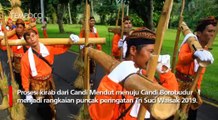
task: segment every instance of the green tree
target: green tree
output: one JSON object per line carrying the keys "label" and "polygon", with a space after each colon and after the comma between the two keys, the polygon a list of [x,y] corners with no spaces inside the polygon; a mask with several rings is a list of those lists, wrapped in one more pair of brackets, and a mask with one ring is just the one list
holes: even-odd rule
{"label": "green tree", "polygon": [[218,1],[216,0],[206,0],[208,1],[202,0],[188,0],[188,2],[186,4],[184,14],[184,18],[185,22],[190,26],[188,27],[194,28],[199,20],[206,17],[211,16],[218,16]]}
{"label": "green tree", "polygon": [[[144,22],[144,26],[148,27],[149,29],[153,29],[154,27],[154,26],[159,19],[160,14],[162,10],[163,5],[163,1],[165,0],[141,0],[136,2],[135,0],[129,0],[130,5],[130,9],[138,15]],[[154,19],[152,18],[154,17]],[[155,23],[153,23],[154,21]],[[153,15],[154,13],[154,16]]]}
{"label": "green tree", "polygon": [[[66,20],[67,18],[65,17],[68,17],[67,12],[68,14],[67,9],[67,4],[70,3],[70,5],[75,5],[70,7],[74,9],[75,9],[78,4],[81,4],[82,1],[80,0],[49,0],[49,2],[47,3],[51,4],[52,6],[51,5],[51,11],[55,12],[53,11],[55,10],[57,15],[57,22],[59,27],[59,31],[60,33],[64,33],[65,31],[64,32],[63,22],[64,16]],[[75,13],[78,11],[74,10],[74,12],[72,14],[78,15]],[[53,12],[53,16],[55,16],[54,14]],[[55,8],[57,9],[53,9],[54,8]],[[52,7],[53,5],[53,7],[52,9]]]}
{"label": "green tree", "polygon": [[118,11],[116,3],[112,3],[111,0],[103,0],[105,1],[98,0],[100,1],[95,1],[97,2],[92,4],[95,4],[94,9],[96,12],[100,17],[100,22],[101,24],[105,24],[106,22],[107,16],[111,16],[109,17],[111,18],[115,17],[115,13],[117,12],[117,9]]}
{"label": "green tree", "polygon": [[65,11],[65,7],[69,1],[70,0],[61,0],[63,1],[57,0],[49,0],[49,3],[53,5],[54,7],[55,8],[56,8],[57,17],[57,21],[59,29],[60,34],[61,33],[62,33],[66,32],[64,31],[63,22],[63,11]]}

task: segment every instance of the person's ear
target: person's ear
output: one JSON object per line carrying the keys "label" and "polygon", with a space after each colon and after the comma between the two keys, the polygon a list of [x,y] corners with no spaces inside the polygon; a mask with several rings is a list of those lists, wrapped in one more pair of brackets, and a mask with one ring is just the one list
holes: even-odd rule
{"label": "person's ear", "polygon": [[130,49],[130,54],[131,56],[135,56],[137,52],[136,46],[131,46]]}
{"label": "person's ear", "polygon": [[201,37],[202,33],[203,32],[198,31],[196,32],[198,37]]}

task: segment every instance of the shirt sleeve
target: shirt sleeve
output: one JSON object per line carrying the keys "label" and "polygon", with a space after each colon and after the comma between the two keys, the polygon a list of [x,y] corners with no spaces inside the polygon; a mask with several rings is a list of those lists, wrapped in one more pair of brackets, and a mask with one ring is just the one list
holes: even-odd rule
{"label": "shirt sleeve", "polygon": [[182,46],[179,53],[179,57],[178,58],[180,63],[185,64],[192,64],[190,63],[194,61],[193,57],[193,53],[190,48],[188,44],[189,43],[186,43],[183,45]]}
{"label": "shirt sleeve", "polygon": [[120,56],[120,51],[118,47],[118,42],[120,38],[117,34],[115,35],[114,36],[112,40],[112,52],[114,56]]}
{"label": "shirt sleeve", "polygon": [[52,53],[55,55],[63,54],[64,53],[69,49],[71,45],[56,45],[52,46]]}
{"label": "shirt sleeve", "polygon": [[116,104],[114,103],[104,103],[100,104],[100,101],[103,100],[112,99],[116,99],[117,95],[116,97],[115,93],[118,89],[119,91],[120,86],[119,84],[114,82],[107,77],[109,76],[105,76],[102,80],[99,86],[98,91],[114,91],[114,95],[96,95],[95,97],[98,101],[98,103],[92,104],[89,106],[89,111],[90,115],[93,120],[111,120],[113,117],[115,113],[114,114],[114,110],[116,106]]}
{"label": "shirt sleeve", "polygon": [[175,90],[178,91],[178,83],[174,74],[174,72],[173,74],[170,70],[169,72],[161,74],[159,74],[160,78],[160,83],[161,81],[162,86],[169,90],[173,90],[171,91]]}

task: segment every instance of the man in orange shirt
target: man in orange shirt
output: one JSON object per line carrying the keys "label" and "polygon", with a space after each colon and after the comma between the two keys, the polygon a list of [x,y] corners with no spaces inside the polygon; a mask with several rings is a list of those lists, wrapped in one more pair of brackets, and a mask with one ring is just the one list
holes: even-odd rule
{"label": "man in orange shirt", "polygon": [[[217,22],[214,17],[210,17],[200,20],[195,30],[196,34],[196,36],[192,34],[188,34],[184,39],[179,52],[178,61],[176,67],[176,76],[180,83],[180,90],[189,90],[191,85],[192,85],[194,76],[196,75],[197,70],[199,66],[196,59],[198,58],[202,61],[208,61],[212,64],[214,60],[212,55],[205,47],[210,39],[214,36],[215,30],[215,26],[217,23]],[[192,51],[189,45],[186,41],[189,37],[193,37],[193,36],[197,38],[202,48],[206,50],[202,50]],[[204,75],[206,69],[204,68],[202,71],[198,80],[196,91],[197,91],[200,96],[200,88],[203,76],[203,73]],[[195,120],[197,116],[197,110],[194,110],[190,109],[189,112],[188,119],[191,120]]]}
{"label": "man in orange shirt", "polygon": [[[10,76],[9,73],[10,75],[8,62],[7,51],[6,46],[2,46],[0,43],[0,59],[5,75],[9,78]],[[3,20],[0,15],[0,36],[2,36],[2,39],[1,37],[0,42],[3,40],[4,32],[5,27],[4,29],[2,23]]]}
{"label": "man in orange shirt", "polygon": [[[20,64],[21,58],[25,51],[26,47],[24,46],[12,46],[11,48],[13,52],[13,58],[12,62],[14,74],[15,75],[15,79],[19,86],[19,89],[23,90],[22,89],[21,80],[20,71],[21,67],[20,69]],[[16,34],[15,34],[11,37],[8,39],[11,40],[23,39],[23,35],[25,30],[25,24],[23,20],[21,19],[17,19],[16,22]]]}
{"label": "man in orange shirt", "polygon": [[[133,73],[137,73],[142,74],[147,65],[152,53],[154,50],[154,45],[156,37],[155,33],[152,31],[146,28],[140,28],[140,29],[133,31],[130,36],[127,37],[124,41],[126,42],[127,46],[125,61],[122,62],[117,66],[107,75],[103,77],[98,88],[98,91],[114,91],[115,94],[116,92],[117,91],[126,91],[120,83]],[[139,105],[141,105],[136,103],[132,103],[132,105],[129,103],[124,103],[120,104],[114,103],[107,103],[99,104],[101,103],[97,103],[95,104],[91,104],[89,108],[89,112],[92,119],[95,120],[113,120],[117,119],[130,120],[136,120],[138,111],[135,106]],[[165,62],[163,62],[160,58],[159,63],[157,68],[160,74],[160,81],[163,86],[170,90],[178,90],[178,84],[176,80],[175,75],[171,72],[169,67],[169,63]],[[134,99],[134,97],[129,95],[97,95],[95,96],[98,101],[102,99]],[[147,112],[145,117],[148,118],[150,117],[149,113]]]}
{"label": "man in orange shirt", "polygon": [[[20,70],[20,60],[23,53],[24,53],[23,48],[22,46],[13,46],[12,48],[11,46],[11,50],[14,52],[12,54],[13,58],[12,60],[13,70],[15,74],[15,79],[16,81],[19,85],[19,89],[22,89],[21,83]],[[15,31],[15,34],[9,38],[7,39],[10,40],[22,39],[25,28],[25,25],[23,20],[21,19],[17,19],[16,23],[16,27],[15,29],[11,29],[7,30],[7,32],[14,31]],[[5,72],[9,79],[10,79],[9,71],[9,67],[7,62],[8,60],[7,53],[6,49],[7,50],[6,46],[0,46],[2,54],[3,55],[1,59],[2,59],[3,68]],[[11,21],[12,23],[12,20],[8,20]]]}
{"label": "man in orange shirt", "polygon": [[43,21],[42,20],[42,25],[41,29],[43,32],[43,34],[44,38],[48,38],[47,29],[47,19],[45,17]]}
{"label": "man in orange shirt", "polygon": [[[98,38],[99,36],[99,35],[96,28],[94,27],[95,25],[95,19],[92,15],[89,20],[89,25],[90,29],[89,38]],[[83,28],[80,32],[79,36],[80,38],[84,38],[85,36],[85,29]],[[96,49],[101,50],[102,50],[102,46],[100,44],[96,44]],[[83,46],[80,46],[80,48],[83,48]]]}
{"label": "man in orange shirt", "polygon": [[[38,91],[44,91],[55,90],[55,85],[53,81],[52,74],[52,65],[54,61],[54,55],[61,54],[67,51],[70,46],[71,45],[66,45],[46,46],[39,42],[37,32],[32,29],[31,29],[24,33],[24,38],[30,47],[27,51],[23,56],[21,60],[21,71],[22,83],[23,87],[26,92],[34,91],[40,93],[35,95],[27,94],[26,96],[26,100],[30,102],[32,102],[33,98],[33,96],[38,100],[42,100],[42,104],[39,105],[39,107],[38,111],[43,115],[44,119],[53,120],[56,116],[56,112],[54,103],[49,104],[50,109],[50,114],[45,115],[47,113],[43,111],[45,107],[49,105],[44,102],[43,103],[43,99],[53,99],[53,95],[43,95]],[[77,42],[79,40],[79,36],[74,35],[72,33],[70,37],[73,42]]]}
{"label": "man in orange shirt", "polygon": [[[95,23],[95,19],[92,15],[89,20],[89,24],[90,28],[89,38],[98,38],[99,36],[99,35],[96,28],[94,27]],[[73,84],[76,89],[83,89],[84,84],[83,86],[84,71],[82,68],[79,72],[79,73],[76,79]],[[92,59],[90,59],[90,74],[91,74],[95,73],[95,69],[96,65],[95,61]],[[85,36],[85,32],[84,27],[80,32],[79,36],[80,38],[84,38]],[[84,51],[83,52],[84,45],[80,45],[80,55],[84,56],[83,55]],[[99,44],[97,44],[95,45],[96,49],[101,50],[102,50],[102,46]],[[94,81],[90,80],[91,83],[94,83],[92,82]],[[94,45],[89,45],[92,46]]]}
{"label": "man in orange shirt", "polygon": [[[123,34],[123,38],[121,38],[121,33],[118,33],[114,34],[112,41],[112,54],[116,59],[120,60],[121,54],[120,48],[123,46],[123,40],[124,40],[126,36],[128,36],[129,33],[125,32]],[[124,25],[124,29],[132,29],[132,24],[131,19],[127,16],[125,17],[124,17],[123,21],[122,21]]]}

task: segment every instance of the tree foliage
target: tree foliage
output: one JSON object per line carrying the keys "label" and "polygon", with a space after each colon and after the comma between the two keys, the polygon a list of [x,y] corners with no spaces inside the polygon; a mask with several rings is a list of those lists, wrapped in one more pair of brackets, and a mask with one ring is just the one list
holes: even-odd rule
{"label": "tree foliage", "polygon": [[[206,17],[211,16],[218,16],[218,1],[216,0],[186,0],[185,3],[185,7],[183,15],[184,16],[184,20],[188,25],[190,28],[194,28],[199,20]],[[181,6],[182,0],[178,0],[178,2],[176,3],[174,3],[173,10],[173,14],[171,16],[174,16],[173,19],[171,18],[172,27],[176,27],[178,26],[178,22]]]}
{"label": "tree foliage", "polygon": [[96,12],[100,17],[100,23],[102,24],[106,24],[107,15],[108,16],[111,18],[117,17],[115,15],[116,12],[117,14],[118,8],[116,4],[116,3],[111,2],[110,0],[106,0],[102,1],[99,0],[97,3],[97,0],[95,4],[94,2],[95,6],[95,8],[94,6]]}
{"label": "tree foliage", "polygon": [[[129,4],[129,15],[132,19],[133,25],[138,26],[145,26],[152,29],[152,28],[157,26],[165,0],[123,0],[126,5]],[[67,4],[70,3],[70,8],[73,23],[77,23],[78,19],[78,15],[83,16],[85,3],[85,0],[44,0],[45,16],[49,18],[51,23],[58,23],[61,32],[65,32],[62,25],[68,23],[69,19],[69,12],[67,8]],[[193,28],[198,20],[205,17],[210,16],[218,16],[218,0],[186,0],[185,5],[184,14],[184,18],[185,22],[189,25],[189,27]],[[107,24],[114,25],[117,18],[118,10],[121,6],[121,0],[88,0],[93,2],[93,9],[94,13],[100,17],[100,24]],[[41,13],[40,4],[40,0],[22,0],[22,6],[21,6],[26,14],[30,8],[31,13]],[[178,27],[178,22],[180,11],[182,0],[174,0],[173,8],[170,19],[170,27]],[[2,7],[6,9],[10,8],[10,4],[8,0],[0,0]],[[121,11],[120,13],[120,19],[121,17]],[[126,8],[125,11],[126,13]]]}

